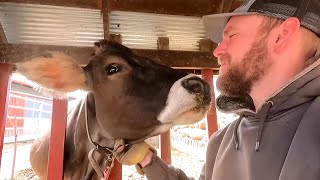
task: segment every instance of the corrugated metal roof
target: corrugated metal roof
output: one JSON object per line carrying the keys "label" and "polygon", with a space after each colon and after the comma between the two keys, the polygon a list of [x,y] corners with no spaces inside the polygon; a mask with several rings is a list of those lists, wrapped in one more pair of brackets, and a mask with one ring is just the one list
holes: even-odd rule
{"label": "corrugated metal roof", "polygon": [[4,3],[0,3],[0,20],[3,26],[7,39],[9,43],[19,43],[57,45],[78,46],[92,46],[93,42],[103,38],[103,28],[102,21],[99,10],[53,6],[43,5],[26,4]]}
{"label": "corrugated metal roof", "polygon": [[[0,20],[2,24],[9,43],[39,44],[54,45],[79,46],[92,46],[93,42],[103,38],[103,24],[101,15],[99,10],[79,8],[29,4],[4,3],[0,3]],[[122,35],[122,43],[130,48],[143,49],[157,49],[157,37],[169,37],[170,43],[170,50],[192,50],[197,51],[199,40],[205,37],[205,33],[200,17],[179,16],[129,12],[112,11],[110,15],[110,33]]]}
{"label": "corrugated metal roof", "polygon": [[201,18],[197,17],[177,16],[169,15],[151,14],[143,13],[125,12],[113,11],[110,15],[110,32],[113,33],[122,35],[123,43],[129,46],[134,46],[138,48],[147,49],[157,49],[157,37],[169,37],[169,46],[171,50],[195,50],[195,51],[199,49],[199,40],[205,37],[205,32],[202,23]]}

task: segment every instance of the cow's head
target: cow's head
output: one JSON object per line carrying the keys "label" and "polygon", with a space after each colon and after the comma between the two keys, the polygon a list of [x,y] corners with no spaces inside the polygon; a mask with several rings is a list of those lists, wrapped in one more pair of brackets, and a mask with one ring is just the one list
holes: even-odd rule
{"label": "cow's head", "polygon": [[189,74],[158,64],[153,61],[146,58],[135,55],[131,50],[117,43],[105,41],[101,41],[95,44],[98,49],[88,65],[84,67],[80,67],[74,60],[65,54],[54,52],[46,56],[35,58],[31,60],[17,65],[17,71],[44,87],[59,92],[70,92],[78,89],[82,89],[94,93],[96,117],[100,126],[109,134],[115,138],[122,138],[132,140],[141,139],[158,134],[167,130],[174,125],[179,124],[188,124],[193,123],[203,118],[209,108],[211,99],[209,85],[197,76]]}

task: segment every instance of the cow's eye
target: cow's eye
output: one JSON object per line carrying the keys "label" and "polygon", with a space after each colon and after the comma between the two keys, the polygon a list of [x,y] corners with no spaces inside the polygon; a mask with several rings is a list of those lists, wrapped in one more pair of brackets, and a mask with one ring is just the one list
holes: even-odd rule
{"label": "cow's eye", "polygon": [[120,70],[121,72],[121,66],[120,66],[117,64],[111,64],[107,66],[106,71],[108,75],[112,75],[119,72]]}

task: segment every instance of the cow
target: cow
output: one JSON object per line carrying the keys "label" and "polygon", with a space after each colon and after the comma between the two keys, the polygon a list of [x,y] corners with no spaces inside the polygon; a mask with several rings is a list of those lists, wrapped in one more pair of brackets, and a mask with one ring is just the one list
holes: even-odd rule
{"label": "cow", "polygon": [[[124,139],[128,144],[139,142],[169,130],[173,125],[189,124],[197,122],[205,116],[210,106],[211,99],[210,94],[210,86],[196,75],[183,72],[157,63],[145,57],[138,56],[130,49],[118,43],[104,40],[95,43],[96,50],[89,62],[85,67],[80,66],[74,59],[64,53],[52,52],[15,65],[16,71],[37,84],[38,89],[52,93],[57,96],[80,89],[88,92],[87,96],[81,100],[72,111],[68,113],[64,157],[64,179],[99,179],[88,160],[88,152],[97,145],[112,149],[116,139]],[[47,173],[48,154],[50,134],[49,133],[34,141],[30,154],[30,161],[33,169],[40,179],[46,179]],[[92,143],[91,139],[98,144]]]}

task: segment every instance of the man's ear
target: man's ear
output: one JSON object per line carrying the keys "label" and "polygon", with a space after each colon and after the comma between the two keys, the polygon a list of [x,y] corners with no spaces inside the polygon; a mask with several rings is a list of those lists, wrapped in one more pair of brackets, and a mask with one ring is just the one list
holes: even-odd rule
{"label": "man's ear", "polygon": [[91,90],[87,83],[87,76],[84,70],[77,63],[73,58],[63,53],[57,52],[49,52],[49,55],[34,58],[28,61],[16,64],[16,68],[15,72],[19,73],[25,76],[32,81],[44,88],[47,89],[63,93],[72,92],[78,89],[87,90]]}
{"label": "man's ear", "polygon": [[275,52],[282,52],[288,45],[292,43],[292,40],[295,35],[296,35],[300,28],[300,21],[299,19],[295,17],[291,17],[286,20],[278,27],[277,34],[277,38],[275,41]]}

